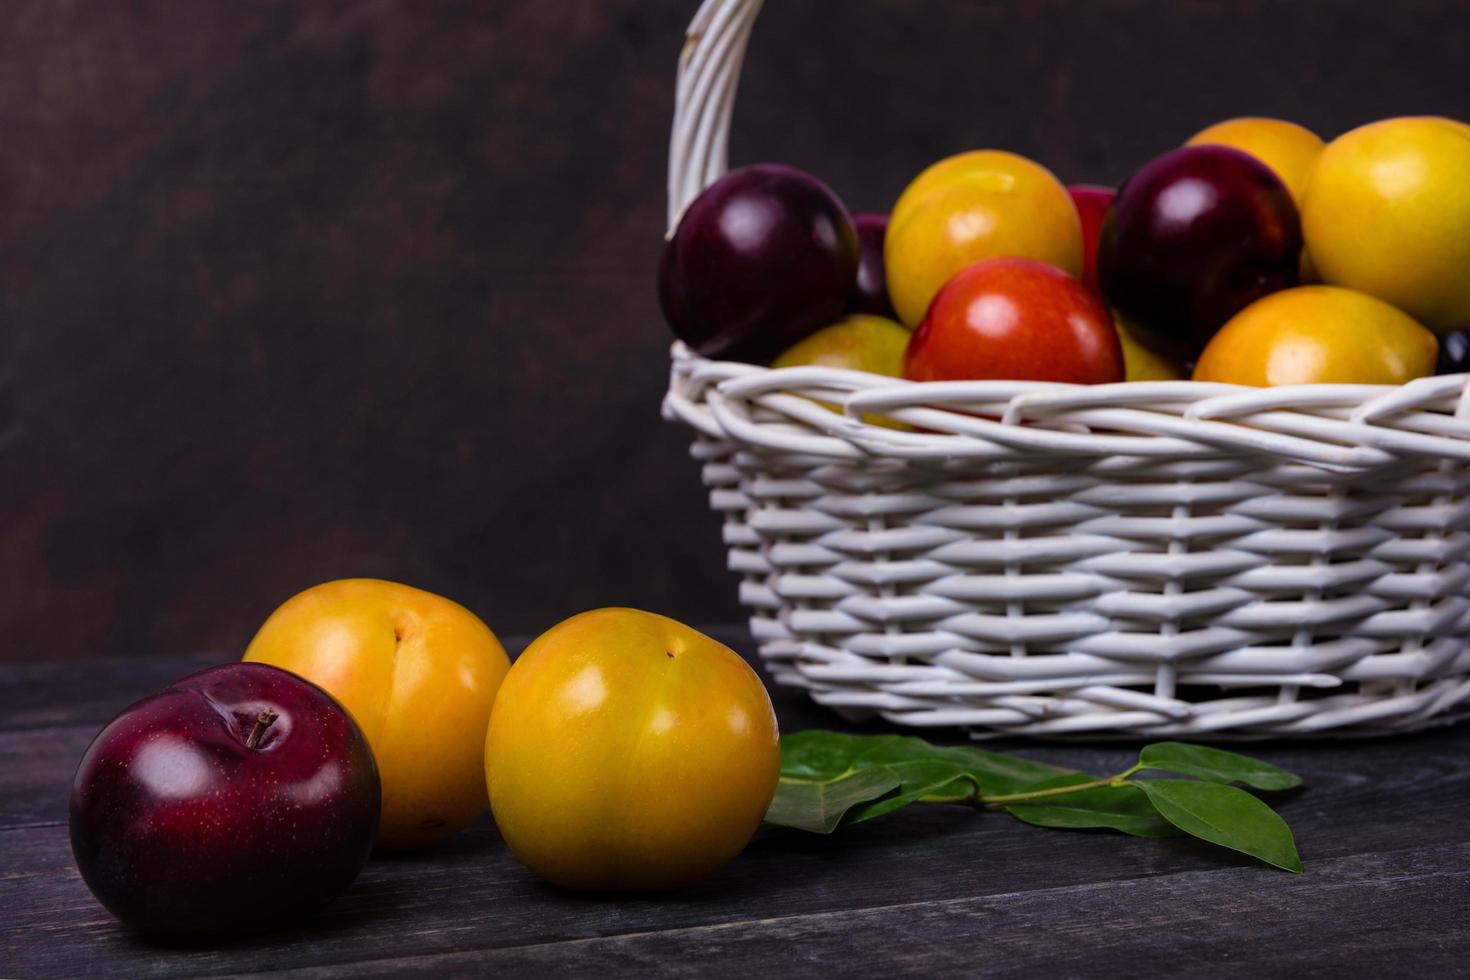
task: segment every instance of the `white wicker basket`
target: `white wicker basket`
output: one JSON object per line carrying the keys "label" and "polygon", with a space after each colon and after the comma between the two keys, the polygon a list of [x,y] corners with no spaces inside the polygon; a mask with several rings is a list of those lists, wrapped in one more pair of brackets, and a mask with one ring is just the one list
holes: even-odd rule
{"label": "white wicker basket", "polygon": [[[849,715],[874,713],[910,726],[969,726],[974,734],[1272,737],[1406,731],[1453,720],[1470,709],[1470,386],[1465,375],[1427,378],[1397,388],[1333,385],[1262,389],[1189,382],[1133,383],[1089,387],[1027,382],[916,383],[819,368],[772,369],[702,359],[676,343],[665,415],[691,425],[713,508],[725,515],[724,536],[759,647],[774,677]],[[761,0],[707,0],[696,15],[681,58],[669,173],[670,225],[699,191],[724,172],[730,115],[743,52]],[[912,424],[919,432],[867,425],[864,413]],[[812,399],[843,406],[838,415]]]}

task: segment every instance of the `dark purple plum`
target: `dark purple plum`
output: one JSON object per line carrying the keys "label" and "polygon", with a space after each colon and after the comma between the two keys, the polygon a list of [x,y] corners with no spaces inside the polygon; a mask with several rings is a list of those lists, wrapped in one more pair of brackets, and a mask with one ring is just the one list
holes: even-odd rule
{"label": "dark purple plum", "polygon": [[897,319],[887,288],[884,258],[884,239],[888,224],[888,215],[864,212],[853,216],[853,222],[859,245],[859,259],[854,287],[848,299],[847,312],[872,314]]}
{"label": "dark purple plum", "polygon": [[1182,361],[1194,359],[1219,328],[1240,310],[1262,296],[1298,284],[1302,234],[1297,210],[1285,185],[1268,167],[1241,151],[1217,145],[1197,145],[1168,152],[1145,165],[1121,187],[1104,220],[1098,247],[1098,276],[1107,302],[1133,325],[1148,346]]}
{"label": "dark purple plum", "polygon": [[1439,336],[1439,349],[1435,374],[1443,375],[1470,372],[1470,329],[1453,332]]}
{"label": "dark purple plum", "polygon": [[371,852],[380,811],[381,787],[370,746],[349,714],[323,690],[289,672],[263,664],[237,662],[196,673],[124,710],[90,744],[75,775],[70,805],[70,836],[77,866],[92,892],[109,911],[139,932],[182,939],[248,933],[297,923],[335,898],[354,881]]}
{"label": "dark purple plum", "polygon": [[736,170],[707,187],[686,209],[673,236],[665,244],[660,266],[660,301],[673,332],[694,350],[706,357],[764,362],[840,317],[855,282],[858,259],[858,239],[848,212],[836,195],[818,180],[792,167],[761,163]]}

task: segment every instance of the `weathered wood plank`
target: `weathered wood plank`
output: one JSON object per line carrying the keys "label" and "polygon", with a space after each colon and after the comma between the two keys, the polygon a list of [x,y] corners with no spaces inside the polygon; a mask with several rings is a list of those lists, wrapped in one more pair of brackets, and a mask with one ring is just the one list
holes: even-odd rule
{"label": "weathered wood plank", "polygon": [[[18,732],[0,732],[0,830],[42,823],[66,821],[68,800],[72,778],[84,751],[96,732],[96,727],[89,725]],[[4,867],[4,858],[0,856],[0,867]]]}
{"label": "weathered wood plank", "polygon": [[[768,855],[696,892],[658,899],[579,897],[544,889],[505,862],[488,826],[462,838],[452,859],[475,869],[460,877],[413,861],[397,869],[375,862],[352,892],[319,920],[297,932],[219,948],[171,948],[147,944],[128,935],[85,895],[72,867],[49,846],[22,872],[5,875],[14,903],[0,946],[0,975],[81,975],[102,971],[131,976],[173,976],[315,967],[322,976],[366,973],[511,971],[509,975],[609,971],[624,975],[698,975],[721,963],[778,975],[849,974],[864,964],[901,973],[921,969],[964,974],[981,966],[965,957],[982,956],[986,975],[1197,972],[1209,966],[1278,973],[1356,965],[1366,971],[1401,964],[1399,975],[1445,975],[1470,949],[1462,914],[1470,899],[1470,842],[1318,860],[1300,877],[1200,861],[1186,872],[1136,853],[1108,876],[1077,884],[1071,849],[997,847],[969,862],[947,847],[955,873],[912,888],[927,869],[911,867],[900,852],[882,854],[882,865],[843,865],[827,854],[821,867]],[[70,881],[70,899],[45,901],[46,881]],[[0,835],[0,847],[37,832],[29,830]],[[857,898],[840,883],[865,885]],[[1017,859],[1032,865],[1018,876]]]}
{"label": "weathered wood plank", "polygon": [[100,660],[81,662],[52,661],[0,667],[0,731],[55,727],[70,724],[89,723],[100,727],[126,705],[194,671],[234,659],[224,654],[201,653],[188,656]]}
{"label": "weathered wood plank", "polygon": [[1309,877],[1268,878],[1243,870],[1204,871],[1084,886],[789,916],[766,916],[742,922],[542,944],[281,971],[278,975],[305,978],[423,974],[439,976],[506,975],[707,977],[713,975],[804,977],[916,975],[1009,977],[1212,976],[1462,976],[1470,953],[1470,935],[1461,918],[1470,896],[1470,844],[1438,848],[1415,848],[1320,862]]}
{"label": "weathered wood plank", "polygon": [[[911,905],[969,897],[1107,885],[1160,876],[1213,872],[1246,874],[1263,897],[1298,880],[1189,840],[1144,841],[1114,835],[1045,831],[960,808],[925,807],[823,838],[782,830],[764,830],[744,855],[721,876],[691,891],[659,899],[604,899],[567,895],[536,883],[505,850],[488,819],[434,852],[373,861],[357,885],[309,929],[219,949],[177,951],[153,947],[133,939],[93,903],[71,866],[64,826],[57,824],[0,832],[0,857],[14,910],[0,927],[0,973],[72,973],[100,961],[136,976],[257,968],[263,964],[300,966],[582,939],[674,928],[727,925],[755,917],[804,915],[898,904]],[[1470,779],[1462,762],[1467,740],[1442,736],[1408,741],[1413,762],[1374,759],[1384,746],[1323,747],[1304,769],[1310,789],[1279,804],[1294,825],[1311,880],[1329,863],[1412,844],[1455,848],[1470,841],[1470,824],[1444,816],[1470,811]],[[1426,927],[1460,914],[1440,905],[1421,908]],[[1125,750],[1052,749],[1053,754],[1115,752],[1119,763]],[[62,930],[66,943],[36,943],[49,930]]]}
{"label": "weathered wood plank", "polygon": [[[1085,926],[1067,915],[1078,889],[1114,895],[1126,886],[1128,918],[1165,923],[1164,932],[1194,927],[1188,902],[1170,919],[1175,894],[1155,881],[1185,879],[1189,888],[1226,888],[1244,918],[1281,917],[1311,934],[1324,928],[1315,916],[1340,894],[1310,899],[1296,914],[1276,896],[1353,873],[1353,862],[1407,846],[1454,851],[1470,842],[1470,823],[1445,816],[1470,812],[1470,727],[1390,740],[1255,747],[1249,750],[1303,773],[1308,788],[1276,799],[1295,829],[1309,871],[1298,880],[1188,840],[1142,841],[1114,835],[1044,831],[959,808],[925,807],[824,838],[767,828],[729,870],[693,890],[664,898],[618,899],[569,895],[538,884],[510,857],[487,818],[448,844],[427,853],[372,861],[355,887],[309,928],[220,948],[172,949],[146,944],[125,932],[91,899],[72,866],[64,821],[66,793],[76,761],[99,725],[121,706],[202,664],[194,659],[130,663],[130,671],[82,666],[25,668],[24,685],[0,684],[0,714],[30,698],[47,698],[67,724],[0,731],[0,976],[99,973],[157,976],[353,964],[354,973],[381,959],[386,971],[474,972],[485,954],[487,968],[645,971],[656,956],[667,955],[686,969],[713,962],[697,955],[706,946],[761,962],[760,942],[779,947],[810,933],[815,964],[848,972],[880,954],[856,941],[852,958],[841,956],[840,928],[889,930],[895,969],[917,969],[897,923],[910,921],[910,909],[992,899],[963,915],[965,941],[987,949],[1017,894],[1033,895],[1030,916],[1050,903],[1064,934]],[[1394,903],[1423,903],[1401,931],[1428,943],[1442,930],[1462,928],[1458,878],[1428,897],[1414,884],[1383,886]],[[1102,773],[1123,768],[1136,750],[1127,746],[1036,745],[1008,744],[1004,749]],[[775,691],[778,714],[787,731],[811,726],[848,727],[795,692]],[[1014,957],[1069,973],[1080,972],[1041,940],[1028,947],[1017,932]],[[1127,949],[1162,949],[1140,935],[1121,932],[1107,940]],[[537,959],[528,948],[542,944],[565,946],[564,960]],[[688,933],[666,946],[640,936],[669,930]],[[943,916],[936,912],[927,942],[940,943]],[[720,632],[736,649],[749,648],[742,632]],[[791,920],[766,936],[761,919]],[[939,969],[955,970],[961,963],[938,954]]]}
{"label": "weathered wood plank", "polygon": [[[586,897],[557,891],[534,880],[505,849],[488,818],[434,852],[373,860],[353,888],[307,929],[216,949],[176,950],[151,946],[130,936],[92,900],[71,864],[65,825],[0,831],[9,914],[0,923],[0,975],[72,975],[99,962],[130,976],[191,974],[274,965],[310,965],[504,945],[516,945],[739,921],[755,916],[800,913],[1052,886],[1058,867],[1069,882],[1094,882],[1187,869],[1219,867],[1211,854],[1189,846],[1163,859],[1144,842],[1117,837],[1104,846],[1082,834],[1048,848],[1033,831],[996,815],[986,819],[960,808],[933,808],[901,820],[874,822],[837,838],[817,839],[794,831],[768,830],[725,873],[689,891],[660,898]],[[64,944],[40,939],[48,935],[65,936]]]}

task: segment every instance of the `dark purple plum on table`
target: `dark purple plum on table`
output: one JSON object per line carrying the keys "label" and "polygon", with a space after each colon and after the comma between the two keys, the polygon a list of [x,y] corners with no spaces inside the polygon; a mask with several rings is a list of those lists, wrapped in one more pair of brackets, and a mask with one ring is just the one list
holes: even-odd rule
{"label": "dark purple plum on table", "polygon": [[850,216],[840,200],[823,183],[793,167],[763,163],[736,170],[705,189],[686,209],[673,236],[665,244],[660,266],[660,301],[673,332],[694,350],[706,357],[765,362],[810,334],[840,318],[854,284],[858,261],[857,237]]}
{"label": "dark purple plum on table", "polygon": [[855,283],[847,304],[847,312],[878,315],[893,319],[897,317],[888,293],[884,260],[884,239],[888,224],[888,215],[864,212],[853,216],[853,222],[859,245],[859,258]]}
{"label": "dark purple plum on table", "polygon": [[1199,144],[1168,152],[1145,165],[1122,186],[1104,220],[1098,247],[1098,275],[1107,302],[1124,316],[1148,346],[1182,361],[1193,360],[1223,323],[1256,299],[1298,283],[1302,235],[1298,213],[1286,186],[1268,167],[1241,151],[1221,146]]}
{"label": "dark purple plum on table", "polygon": [[1470,372],[1470,328],[1445,334],[1439,337],[1439,349],[1435,374],[1443,375]]}
{"label": "dark purple plum on table", "polygon": [[97,899],[124,923],[146,934],[191,938],[255,932],[300,922],[349,887],[370,855],[379,815],[381,788],[370,746],[349,714],[323,690],[289,672],[263,664],[241,663],[212,668],[192,675],[122,711],[90,744],[75,775],[70,805],[70,835],[77,868]]}

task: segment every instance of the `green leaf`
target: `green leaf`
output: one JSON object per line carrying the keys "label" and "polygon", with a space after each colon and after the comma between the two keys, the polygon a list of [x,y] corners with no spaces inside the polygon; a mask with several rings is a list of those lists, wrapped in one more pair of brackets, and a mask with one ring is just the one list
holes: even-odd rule
{"label": "green leaf", "polygon": [[1291,831],[1283,819],[1262,801],[1241,789],[1220,783],[1165,779],[1139,779],[1130,781],[1145,792],[1159,814],[1170,823],[1193,836],[1248,855],[1285,870],[1300,873],[1302,866]]}
{"label": "green leaf", "polygon": [[1162,742],[1145,746],[1140,753],[1140,761],[1146,768],[1188,775],[1213,782],[1226,783],[1237,782],[1263,790],[1281,790],[1301,785],[1301,778],[1292,773],[1254,758],[1216,748],[1175,742]]}
{"label": "green leaf", "polygon": [[[1177,836],[1182,832],[1160,816],[1141,789],[1130,785],[1095,787],[1069,794],[1045,798],[1034,803],[1011,804],[1005,808],[1011,815],[1024,822],[1035,826],[1062,829],[1109,828],[1138,837],[1160,837]],[[1079,773],[1050,780],[1027,788],[1038,790],[1090,781],[1085,774]]]}
{"label": "green leaf", "polygon": [[902,781],[896,773],[881,767],[873,767],[846,773],[830,780],[810,781],[782,778],[765,816],[765,822],[816,833],[831,833],[854,806],[875,800],[898,789]]}
{"label": "green leaf", "polygon": [[900,736],[858,736],[817,729],[812,729],[781,736],[780,743],[782,777],[817,779],[828,779],[854,770],[853,761],[874,741],[896,739]]}
{"label": "green leaf", "polygon": [[[1101,781],[1084,773],[967,746],[936,746],[916,737],[892,735],[855,735],[811,729],[783,737],[780,781],[766,821],[818,833],[830,833],[841,825],[871,820],[916,802],[976,802],[976,796],[994,798]],[[1258,788],[1283,789],[1301,782],[1294,774],[1235,753],[1178,743],[1158,743],[1142,750],[1140,766],[1196,776],[1208,781],[1142,779],[1009,803],[1005,808],[1017,819],[1037,826],[1063,828],[1110,828],[1139,837],[1169,836],[1181,831],[1295,872],[1302,869],[1293,838],[1284,821],[1256,797],[1227,784],[1238,781]]]}
{"label": "green leaf", "polygon": [[[921,763],[942,763],[953,767],[954,778],[967,777],[980,787],[984,795],[996,795],[1019,791],[1034,783],[1074,771],[1047,764],[987,751],[970,746],[936,746],[916,737],[892,735],[857,735],[821,730],[808,730],[781,737],[781,776],[787,778],[826,780],[866,767],[906,765]],[[921,778],[932,779],[934,774],[926,770]]]}
{"label": "green leaf", "polygon": [[[900,780],[896,791],[857,801],[838,823],[855,823],[877,818],[925,798],[965,802],[972,799],[977,787],[982,795],[996,795],[1020,791],[1040,781],[1074,772],[1050,765],[995,753],[968,746],[936,746],[916,737],[892,735],[857,735],[821,730],[809,730],[782,737],[781,784],[832,783],[877,768]],[[826,827],[830,815],[819,801],[801,801],[801,810],[817,816],[801,817],[802,825]]]}
{"label": "green leaf", "polygon": [[[882,767],[880,771],[892,771],[900,780],[900,787],[897,793],[854,807],[847,822],[857,823],[885,815],[926,797],[953,797],[955,802],[966,802],[966,797],[973,796],[973,782],[959,774],[954,764],[944,761],[917,760],[912,762],[898,762]],[[873,769],[863,769],[859,772],[876,771]]]}
{"label": "green leaf", "polygon": [[952,766],[957,776],[962,776],[979,788],[982,795],[1000,795],[1024,790],[1039,782],[1063,775],[1076,775],[1076,771],[1017,757],[1004,755],[969,746],[934,746],[919,738],[898,736],[885,737],[893,740],[873,745],[861,754],[857,761],[859,765],[877,764],[893,767],[901,763],[925,762]]}

